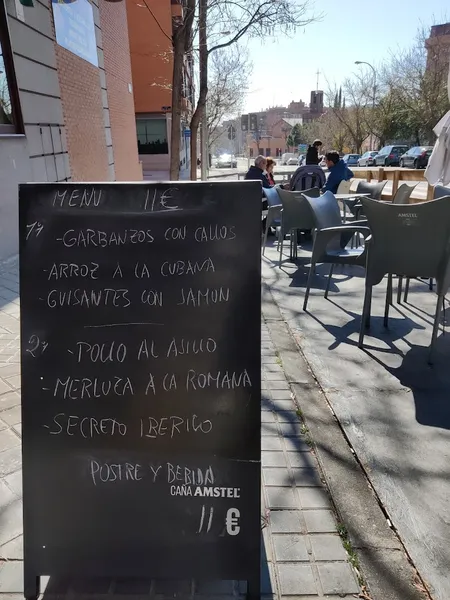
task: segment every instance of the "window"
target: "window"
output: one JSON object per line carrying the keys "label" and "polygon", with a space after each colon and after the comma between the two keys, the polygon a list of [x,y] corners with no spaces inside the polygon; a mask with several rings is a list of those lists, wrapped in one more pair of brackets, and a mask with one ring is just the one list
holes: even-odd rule
{"label": "window", "polygon": [[24,133],[23,125],[20,107],[18,91],[14,70],[11,47],[9,41],[9,36],[6,17],[6,13],[3,2],[0,2],[0,134],[17,133]]}
{"label": "window", "polygon": [[136,124],[137,126],[138,153],[141,154],[168,154],[167,130],[165,118],[137,118]]}

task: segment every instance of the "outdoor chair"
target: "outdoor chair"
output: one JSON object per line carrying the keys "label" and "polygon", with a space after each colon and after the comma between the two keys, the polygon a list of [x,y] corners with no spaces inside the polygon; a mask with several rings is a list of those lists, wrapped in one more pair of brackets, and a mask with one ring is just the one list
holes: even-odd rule
{"label": "outdoor chair", "polygon": [[351,185],[351,180],[347,180],[347,181],[344,180],[340,182],[340,183],[337,190],[337,194],[346,194],[350,193]]}
{"label": "outdoor chair", "polygon": [[[450,188],[441,185],[437,185],[434,189],[434,199],[446,197],[450,197]],[[407,278],[405,284],[404,297],[403,299],[406,304],[408,298],[410,282],[410,278]],[[402,282],[399,280],[399,284],[397,296],[397,302],[400,303],[401,299],[402,286]],[[434,283],[433,282],[433,278],[430,278],[429,283],[429,290],[432,291]]]}
{"label": "outdoor chair", "polygon": [[381,197],[383,190],[387,183],[387,180],[380,182],[374,183],[363,181],[359,182],[356,191],[356,193],[366,194],[369,193],[371,198],[375,200],[381,200]]}
{"label": "outdoor chair", "polygon": [[[359,181],[355,194],[361,193],[362,194],[370,194],[370,197],[376,200],[381,200],[381,195],[384,188],[388,181],[384,181],[377,183],[372,183],[363,181]],[[361,198],[356,197],[353,199],[345,200],[345,203],[351,212],[355,219],[359,219],[361,215],[362,207],[361,202]]]}
{"label": "outdoor chair", "polygon": [[266,218],[266,223],[263,241],[263,248],[262,253],[264,256],[267,239],[269,229],[273,226],[280,227],[281,223],[281,213],[282,205],[277,186],[272,188],[263,188],[263,193],[268,203],[268,210]]}
{"label": "outdoor chair", "polygon": [[393,275],[410,278],[421,277],[437,279],[437,300],[429,358],[431,363],[434,345],[437,337],[440,315],[444,297],[450,284],[449,270],[450,252],[450,197],[445,197],[434,201],[415,204],[410,206],[381,203],[365,197],[361,200],[372,234],[367,241],[367,252],[366,275],[364,304],[359,337],[359,348],[363,347],[365,329],[370,323],[372,288],[383,280],[384,276],[388,275],[384,322],[385,327],[388,327],[389,308],[392,303],[392,283]]}
{"label": "outdoor chair", "polygon": [[[312,215],[309,207],[309,203],[305,201],[302,192],[289,191],[278,188],[278,193],[282,203],[281,220],[281,224],[278,238],[280,255],[279,256],[279,266],[281,267],[284,238],[290,232],[290,258],[297,258],[297,230],[311,230],[314,226]],[[321,191],[317,188],[313,188],[307,191],[310,197],[318,197]]]}
{"label": "outdoor chair", "polygon": [[[388,180],[376,183],[367,182],[363,181],[359,182],[355,193],[370,194],[370,198],[377,200],[381,200],[381,197],[383,190],[387,183]],[[361,198],[358,198],[354,200],[347,201],[348,206],[355,216],[356,219],[359,219],[362,215],[362,211]]]}
{"label": "outdoor chair", "polygon": [[450,188],[440,185],[436,185],[434,189],[434,199],[450,196]]}
{"label": "outdoor chair", "polygon": [[314,223],[314,241],[310,268],[304,300],[303,309],[306,310],[308,302],[312,280],[315,273],[316,263],[330,263],[330,268],[324,298],[328,297],[329,290],[335,264],[365,266],[365,249],[348,249],[346,246],[355,233],[361,233],[365,239],[371,234],[366,221],[347,223],[343,223],[338,203],[333,193],[328,191],[317,199],[307,196],[305,191],[303,195],[310,208]]}
{"label": "outdoor chair", "polygon": [[410,187],[408,184],[403,184],[398,187],[396,192],[392,201],[392,204],[409,204],[411,195],[417,184]]}

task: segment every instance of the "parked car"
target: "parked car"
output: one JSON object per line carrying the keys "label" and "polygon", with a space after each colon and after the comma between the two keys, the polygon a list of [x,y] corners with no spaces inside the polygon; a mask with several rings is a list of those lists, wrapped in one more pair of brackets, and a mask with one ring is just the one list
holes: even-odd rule
{"label": "parked car", "polygon": [[408,167],[417,169],[422,168],[426,168],[430,156],[432,152],[433,148],[432,146],[417,146],[411,148],[405,153],[400,157],[399,163],[400,167]]}
{"label": "parked car", "polygon": [[281,159],[281,165],[287,165],[290,158],[295,157],[295,154],[293,153],[283,153]]}
{"label": "parked car", "polygon": [[229,154],[222,154],[217,158],[216,165],[217,168],[236,168],[237,166],[237,160],[233,155]]}
{"label": "parked car", "polygon": [[373,166],[375,163],[375,156],[379,153],[376,151],[366,151],[358,160],[358,166],[362,167],[366,167]]}
{"label": "parked car", "polygon": [[297,167],[298,163],[298,157],[294,156],[288,158],[286,164],[287,165],[289,166],[296,165]]}
{"label": "parked car", "polygon": [[399,166],[400,156],[408,151],[408,146],[404,145],[390,145],[382,148],[378,153],[375,158],[375,166]]}
{"label": "parked car", "polygon": [[347,165],[348,166],[357,166],[358,164],[358,159],[362,156],[359,154],[345,154],[342,159]]}

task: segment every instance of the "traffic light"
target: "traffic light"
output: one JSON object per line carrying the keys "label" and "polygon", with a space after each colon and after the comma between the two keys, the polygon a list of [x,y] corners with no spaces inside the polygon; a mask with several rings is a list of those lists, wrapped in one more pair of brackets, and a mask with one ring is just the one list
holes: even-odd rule
{"label": "traffic light", "polygon": [[250,131],[257,131],[258,129],[257,113],[252,113],[250,114],[249,115],[249,119]]}
{"label": "traffic light", "polygon": [[245,115],[241,115],[241,129],[243,132],[247,132],[249,128],[249,115],[247,114],[243,114]]}
{"label": "traffic light", "polygon": [[233,125],[230,125],[228,129],[228,139],[231,140],[235,140],[236,135],[236,131]]}

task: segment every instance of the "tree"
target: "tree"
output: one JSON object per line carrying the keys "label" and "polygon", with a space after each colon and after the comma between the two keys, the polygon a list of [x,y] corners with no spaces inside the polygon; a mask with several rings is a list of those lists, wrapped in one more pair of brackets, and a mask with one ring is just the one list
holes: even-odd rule
{"label": "tree", "polygon": [[303,125],[297,122],[292,128],[286,142],[289,148],[297,147],[299,144],[303,144],[309,141],[305,130]]}
{"label": "tree", "polygon": [[362,85],[362,80],[358,77],[347,78],[339,90],[335,87],[329,90],[328,94],[329,102],[332,106],[330,109],[346,131],[354,149],[358,153],[360,153],[363,142],[368,137],[369,131],[367,124],[367,108],[368,100],[367,85]]}
{"label": "tree", "polygon": [[448,62],[442,58],[448,53],[448,49],[437,35],[433,40],[427,51],[426,42],[428,35],[428,31],[422,27],[418,32],[413,46],[405,51],[393,53],[384,69],[384,79],[392,91],[399,107],[399,117],[404,127],[416,144],[433,143],[435,138],[433,131],[435,125],[450,107],[448,102],[447,87]]}
{"label": "tree", "polygon": [[[221,49],[234,45],[245,36],[250,37],[264,37],[293,32],[298,26],[304,26],[312,21],[314,17],[307,15],[311,4],[308,0],[198,0],[199,80],[199,94],[196,106],[191,121],[191,179],[195,180],[197,176],[196,164],[197,160],[197,141],[199,125],[204,114],[208,95],[208,60],[213,53]],[[228,30],[223,32],[224,27]]]}
{"label": "tree", "polygon": [[319,118],[308,123],[303,126],[306,138],[310,142],[315,139],[320,139],[323,143],[323,147],[325,151],[335,150],[342,153],[348,144],[348,130],[336,116],[332,110],[329,109]]}
{"label": "tree", "polygon": [[183,77],[185,54],[192,54],[193,28],[196,5],[196,0],[185,0],[185,3],[182,17],[173,20],[173,33],[172,37],[173,59],[172,98],[172,111],[170,155],[170,180],[179,180],[179,162],[181,138],[182,89],[183,87]]}
{"label": "tree", "polygon": [[223,48],[212,54],[209,75],[207,106],[207,119],[209,143],[211,145],[224,133],[220,125],[223,119],[232,118],[242,110],[252,68],[252,64],[249,58],[248,50],[237,44],[235,47]]}

